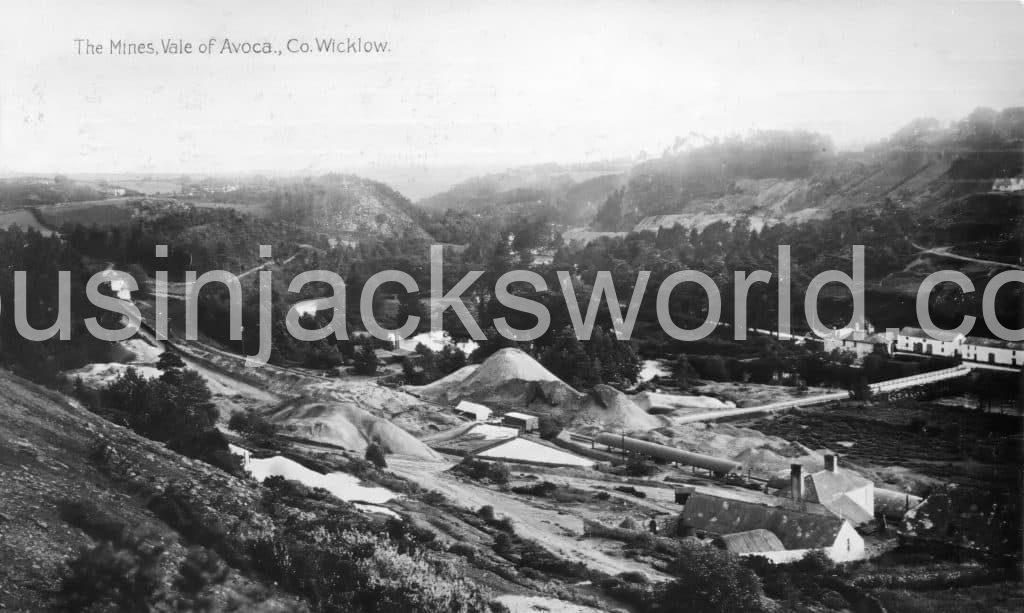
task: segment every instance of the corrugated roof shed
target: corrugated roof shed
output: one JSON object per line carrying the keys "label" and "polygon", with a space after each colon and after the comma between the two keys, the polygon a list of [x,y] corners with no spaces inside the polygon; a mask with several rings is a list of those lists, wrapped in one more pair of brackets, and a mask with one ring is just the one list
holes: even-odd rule
{"label": "corrugated roof shed", "polygon": [[755,529],[747,531],[718,536],[715,541],[728,551],[736,554],[747,553],[753,553],[769,551],[780,551],[785,549],[784,545],[776,535],[767,529]]}
{"label": "corrugated roof shed", "polygon": [[774,533],[787,549],[814,549],[832,546],[845,520],[830,514],[818,514],[742,501],[711,496],[703,493],[694,493],[684,507],[680,521],[684,525],[719,535],[726,535],[758,529],[765,529]]}

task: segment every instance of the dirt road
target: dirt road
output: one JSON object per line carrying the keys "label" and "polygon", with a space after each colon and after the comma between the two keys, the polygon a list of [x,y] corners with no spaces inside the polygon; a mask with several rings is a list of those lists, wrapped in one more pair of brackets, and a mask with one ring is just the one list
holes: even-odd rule
{"label": "dirt road", "polygon": [[976,258],[955,254],[950,251],[952,247],[948,246],[933,248],[928,248],[912,242],[910,244],[915,248],[921,250],[921,254],[926,254],[986,265],[1019,270],[1024,270],[1024,266],[990,260]]}
{"label": "dirt road", "polygon": [[612,574],[630,571],[638,571],[657,581],[669,580],[670,577],[630,558],[612,556],[600,549],[601,539],[581,539],[583,524],[580,518],[554,509],[527,504],[512,495],[458,480],[446,472],[453,464],[449,462],[429,462],[388,457],[388,468],[399,475],[428,488],[439,491],[457,504],[468,509],[476,510],[485,505],[492,505],[499,516],[509,516],[512,520],[518,535],[535,541],[556,554],[569,560],[582,562],[591,568]]}

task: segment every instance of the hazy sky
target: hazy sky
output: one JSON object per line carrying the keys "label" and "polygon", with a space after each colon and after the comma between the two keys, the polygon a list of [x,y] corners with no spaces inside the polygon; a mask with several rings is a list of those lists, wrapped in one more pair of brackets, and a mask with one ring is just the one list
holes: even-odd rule
{"label": "hazy sky", "polygon": [[[76,1],[5,3],[0,18],[0,170],[39,172],[209,172],[353,170],[369,166],[497,166],[554,161],[579,161],[659,152],[678,135],[742,133],[754,128],[806,128],[831,134],[841,147],[873,141],[916,117],[933,116],[945,121],[963,116],[976,106],[1024,106],[1024,5],[1019,0],[971,2],[711,2],[707,1],[555,2],[264,2]],[[291,37],[311,42],[317,37],[385,39],[390,52],[378,55],[219,55],[221,40],[269,40],[280,50]],[[183,56],[81,56],[73,40],[87,37],[108,47],[110,39],[159,42],[161,38],[181,38],[195,43],[218,39],[215,54]]]}

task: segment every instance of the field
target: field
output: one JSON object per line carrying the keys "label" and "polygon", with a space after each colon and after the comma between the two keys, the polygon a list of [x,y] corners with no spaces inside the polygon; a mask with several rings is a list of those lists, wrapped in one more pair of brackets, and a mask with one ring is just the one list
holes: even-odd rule
{"label": "field", "polygon": [[0,212],[0,228],[7,228],[15,225],[24,228],[34,228],[44,235],[49,236],[53,234],[52,230],[42,225],[29,209],[14,209]]}
{"label": "field", "polygon": [[748,425],[753,429],[805,445],[812,449],[831,449],[850,461],[876,472],[882,481],[902,481],[911,478],[907,471],[919,474],[918,486],[924,486],[938,480],[978,485],[1006,485],[1013,480],[1013,472],[1005,469],[1021,463],[1021,417],[953,408],[925,402],[897,401],[865,405],[847,404],[835,409],[810,409],[758,420]]}
{"label": "field", "polygon": [[116,226],[129,226],[133,221],[133,217],[127,207],[128,199],[119,198],[109,200],[91,201],[41,206],[37,209],[41,218],[49,225],[56,227],[78,224],[87,225]]}

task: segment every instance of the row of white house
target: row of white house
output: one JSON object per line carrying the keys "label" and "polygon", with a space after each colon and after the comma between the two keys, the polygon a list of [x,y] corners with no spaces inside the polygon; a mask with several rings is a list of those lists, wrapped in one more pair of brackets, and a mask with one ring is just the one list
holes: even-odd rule
{"label": "row of white house", "polygon": [[935,339],[922,329],[914,327],[903,327],[899,331],[891,330],[877,334],[870,324],[863,325],[855,324],[852,328],[836,329],[823,339],[824,349],[828,352],[835,350],[853,352],[858,362],[873,353],[893,354],[900,353],[940,357],[960,357],[962,361],[1016,368],[1024,367],[1024,343],[998,340],[979,337],[961,335],[945,340]]}

